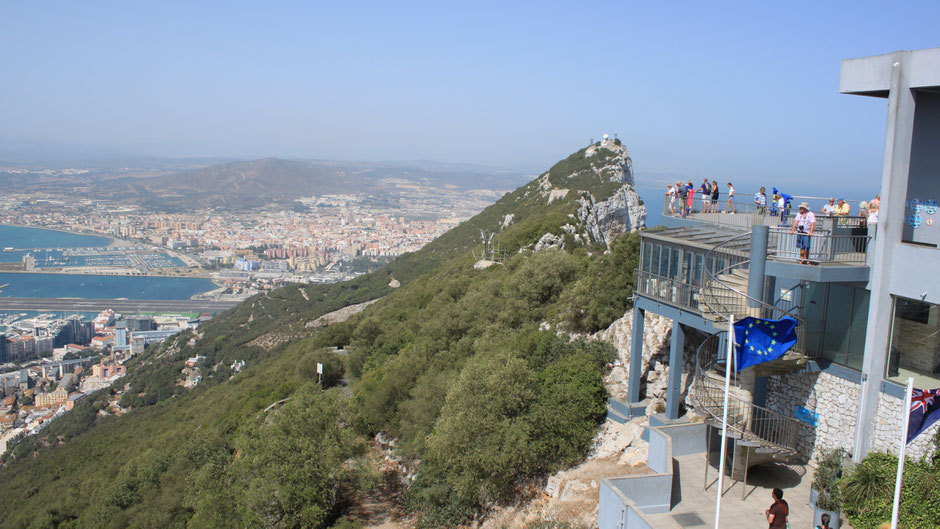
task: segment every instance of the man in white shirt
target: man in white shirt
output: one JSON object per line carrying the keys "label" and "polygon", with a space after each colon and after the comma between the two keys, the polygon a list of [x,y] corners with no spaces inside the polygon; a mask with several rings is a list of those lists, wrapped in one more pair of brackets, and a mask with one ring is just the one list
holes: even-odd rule
{"label": "man in white shirt", "polygon": [[668,189],[664,196],[669,197],[669,210],[672,216],[676,214],[675,207],[676,198],[677,192],[675,188],[672,184],[668,184]]}
{"label": "man in white shirt", "polygon": [[798,232],[796,245],[800,253],[800,264],[810,264],[809,257],[811,242],[816,220],[814,213],[809,210],[809,204],[804,202],[799,205],[799,212],[795,217],[794,223],[789,233]]}
{"label": "man in white shirt", "polygon": [[756,207],[758,214],[763,215],[766,213],[767,198],[766,195],[765,188],[761,187],[759,192],[755,194],[754,199],[754,203]]}

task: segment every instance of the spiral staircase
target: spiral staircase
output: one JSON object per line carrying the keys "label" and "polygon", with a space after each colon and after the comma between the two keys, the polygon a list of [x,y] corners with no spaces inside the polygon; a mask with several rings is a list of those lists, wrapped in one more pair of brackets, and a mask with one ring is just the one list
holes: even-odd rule
{"label": "spiral staircase", "polygon": [[[745,480],[747,468],[761,462],[772,461],[790,463],[799,458],[798,442],[799,422],[790,416],[753,403],[755,377],[792,372],[801,368],[807,361],[807,356],[802,350],[805,325],[799,315],[749,296],[747,292],[749,262],[740,247],[752,234],[748,232],[729,239],[710,250],[705,259],[706,263],[732,262],[730,266],[706,268],[704,281],[698,296],[699,305],[704,317],[720,328],[726,328],[732,318],[738,320],[747,316],[772,319],[788,316],[797,320],[798,343],[781,358],[732,374],[734,383],[728,396],[727,433],[735,444],[734,459],[731,469],[732,479]],[[722,331],[707,338],[697,349],[695,375],[692,390],[695,413],[703,417],[708,424],[721,428],[725,400],[724,379],[728,368],[727,349],[728,331]]]}

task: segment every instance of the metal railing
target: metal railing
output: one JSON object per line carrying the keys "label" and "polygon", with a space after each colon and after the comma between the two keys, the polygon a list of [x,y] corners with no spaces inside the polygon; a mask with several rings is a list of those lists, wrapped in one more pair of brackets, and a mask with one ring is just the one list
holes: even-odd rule
{"label": "metal railing", "polygon": [[[730,238],[712,248],[705,256],[705,280],[698,300],[709,310],[725,321],[729,321],[733,315],[738,318],[749,316],[767,319],[779,319],[785,317],[790,317],[796,320],[798,324],[796,328],[797,342],[792,349],[796,351],[805,352],[806,334],[807,325],[797,312],[798,307],[780,307],[751,296],[732,285],[729,276],[733,277],[736,270],[748,270],[750,260],[735,261],[732,253],[719,258],[726,247],[733,246],[751,237],[751,231]],[[713,265],[722,262],[731,262],[731,264],[720,269]]]}
{"label": "metal railing", "polygon": [[[828,204],[828,198],[805,196],[793,196],[787,208],[782,208],[772,203],[772,194],[767,194],[766,199],[766,206],[760,207],[754,201],[754,193],[736,193],[729,205],[726,189],[722,189],[717,202],[709,201],[706,205],[697,189],[690,206],[687,199],[685,203],[691,214],[703,214],[708,210],[712,213],[729,213],[733,211],[737,214],[750,214],[757,213],[770,217],[776,216],[779,220],[781,213],[790,218],[798,212],[797,208],[800,203],[807,202],[810,210],[818,216],[828,216],[823,211],[823,207]],[[670,196],[664,195],[663,216],[682,216],[682,211],[679,205],[682,199],[676,196],[674,203]],[[848,215],[857,218],[861,212],[860,201],[852,200],[846,200],[850,207]]]}
{"label": "metal railing", "polygon": [[[793,207],[783,210],[770,206],[760,208],[752,203],[734,200],[735,214],[725,213],[728,201],[719,201],[719,206],[714,212],[704,212],[702,202],[695,198],[689,213],[685,213],[678,207],[679,199],[676,200],[676,206],[670,207],[670,197],[664,197],[664,206],[663,215],[678,218],[686,218],[710,224],[748,228],[757,225],[771,226],[777,234],[772,236],[769,247],[783,250],[770,256],[772,259],[791,260],[799,261],[799,252],[796,246],[796,234],[787,235],[794,222],[796,211]],[[858,216],[828,216],[820,213],[816,215],[816,226],[812,237],[811,260],[815,262],[854,264],[864,264],[869,241],[872,234],[868,233],[866,218]]]}
{"label": "metal railing", "polygon": [[[731,393],[728,400],[728,426],[729,430],[747,440],[757,441],[766,447],[771,447],[785,453],[796,453],[800,423],[796,419],[745,400]],[[720,422],[722,418],[725,394],[724,389],[709,373],[711,371],[723,377],[727,364],[722,345],[728,332],[723,331],[709,337],[698,348],[696,354],[696,370],[693,391],[697,412]]]}
{"label": "metal railing", "polygon": [[[849,230],[837,230],[837,234],[824,230],[816,230],[812,235],[802,234],[808,239],[810,251],[809,260],[816,263],[832,263],[865,264],[870,237],[865,228],[862,232],[855,233]],[[768,249],[770,253],[768,257],[776,260],[801,261],[800,250],[798,246],[800,233],[790,233],[790,228],[771,228],[769,234]]]}
{"label": "metal railing", "polygon": [[697,311],[699,310],[699,303],[697,295],[700,291],[700,287],[674,279],[636,269],[636,289],[638,293],[681,308],[685,308]]}

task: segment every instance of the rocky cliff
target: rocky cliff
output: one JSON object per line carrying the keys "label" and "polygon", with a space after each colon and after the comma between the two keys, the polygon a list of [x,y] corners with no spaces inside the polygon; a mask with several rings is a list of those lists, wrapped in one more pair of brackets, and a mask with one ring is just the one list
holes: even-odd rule
{"label": "rocky cliff", "polygon": [[634,231],[645,226],[647,213],[645,205],[635,190],[632,161],[625,146],[615,145],[613,141],[607,140],[597,147],[589,147],[585,153],[585,157],[593,157],[603,149],[613,152],[615,156],[597,157],[602,161],[599,167],[594,168],[600,176],[610,183],[620,183],[619,187],[607,199],[598,200],[591,192],[582,192],[577,216],[583,227],[585,235],[593,241],[609,244],[614,238],[626,232]]}
{"label": "rocky cliff", "polygon": [[539,177],[539,191],[549,204],[571,197],[576,197],[578,208],[571,221],[577,221],[577,226],[569,223],[561,228],[574,236],[577,242],[608,244],[619,235],[645,227],[646,207],[635,189],[632,162],[626,147],[617,140],[606,139],[576,153]]}

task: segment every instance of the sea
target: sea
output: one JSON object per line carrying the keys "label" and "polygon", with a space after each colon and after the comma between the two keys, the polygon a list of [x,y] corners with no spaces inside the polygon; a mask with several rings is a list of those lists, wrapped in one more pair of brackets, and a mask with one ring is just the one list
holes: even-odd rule
{"label": "sea", "polygon": [[[0,297],[80,298],[93,299],[112,299],[116,298],[165,300],[188,299],[195,294],[212,290],[217,287],[208,279],[134,276],[107,276],[68,274],[0,273]],[[35,248],[55,249],[57,253],[70,248],[105,248],[113,242],[111,238],[23,227],[0,225],[0,248],[26,249]],[[0,254],[11,254],[20,252],[0,252]]]}

